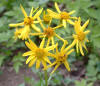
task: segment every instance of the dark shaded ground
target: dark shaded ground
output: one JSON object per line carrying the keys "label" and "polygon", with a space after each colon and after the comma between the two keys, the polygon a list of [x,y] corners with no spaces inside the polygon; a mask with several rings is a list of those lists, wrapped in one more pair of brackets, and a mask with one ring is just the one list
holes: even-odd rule
{"label": "dark shaded ground", "polygon": [[[0,86],[18,86],[18,85],[23,83],[24,81],[24,76],[34,77],[37,81],[38,77],[30,70],[32,69],[26,68],[21,68],[18,74],[16,74],[16,73],[13,69],[12,67],[2,67],[1,69],[3,72],[4,73],[0,75]],[[27,86],[29,86],[28,84]]]}

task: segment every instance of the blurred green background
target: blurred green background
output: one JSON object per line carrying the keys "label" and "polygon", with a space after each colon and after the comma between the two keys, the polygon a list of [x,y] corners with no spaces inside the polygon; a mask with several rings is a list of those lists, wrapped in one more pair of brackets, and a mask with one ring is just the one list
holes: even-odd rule
{"label": "blurred green background", "polygon": [[[83,22],[81,23],[83,23],[88,19],[90,19],[90,22],[87,28],[88,29],[92,32],[90,34],[88,37],[90,41],[87,45],[88,50],[88,54],[86,51],[84,57],[75,53],[72,54],[68,60],[72,71],[69,73],[65,70],[63,66],[61,68],[61,72],[57,71],[52,77],[52,78],[49,82],[49,86],[100,86],[100,0],[0,0],[0,76],[3,75],[5,70],[3,70],[3,67],[7,67],[11,66],[15,71],[18,75],[20,73],[19,70],[24,67],[28,68],[24,65],[25,63],[25,59],[27,58],[22,57],[22,53],[28,50],[27,49],[25,46],[24,42],[21,40],[15,40],[13,39],[15,28],[10,28],[8,25],[8,24],[13,23],[17,23],[23,20],[24,17],[22,13],[20,8],[20,4],[22,4],[28,14],[30,11],[32,6],[36,8],[39,6],[44,8],[45,9],[49,8],[55,10],[54,6],[54,2],[56,2],[58,3],[61,10],[65,10],[69,12],[69,11],[76,10],[76,12],[73,16],[81,17]],[[29,76],[25,76],[24,78],[24,82],[19,84],[18,86],[25,86],[25,82],[26,83],[30,86],[41,86],[40,83],[41,83],[38,79],[35,83],[36,78],[30,78]],[[64,29],[61,30],[63,31],[58,30],[57,33],[63,37],[65,38],[71,34],[72,32],[72,26],[68,25],[66,30]],[[34,69],[34,66],[32,69],[34,73],[37,73],[38,71]],[[38,41],[38,37],[34,38],[33,37],[34,41]],[[56,24],[58,23],[54,19],[53,23]],[[5,85],[0,85],[1,86],[7,86]],[[58,40],[56,39],[55,39],[56,41]],[[59,44],[61,44],[60,41]],[[2,83],[1,80],[0,83]]]}

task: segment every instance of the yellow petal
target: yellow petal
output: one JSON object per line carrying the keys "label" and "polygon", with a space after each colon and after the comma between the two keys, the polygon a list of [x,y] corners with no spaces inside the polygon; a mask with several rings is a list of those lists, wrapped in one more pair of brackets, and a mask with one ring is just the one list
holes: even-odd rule
{"label": "yellow petal", "polygon": [[53,28],[54,30],[63,26],[62,24],[59,25]]}
{"label": "yellow petal", "polygon": [[69,65],[67,61],[65,61],[64,64],[67,70],[70,71],[70,69]]}
{"label": "yellow petal", "polygon": [[79,48],[78,50],[79,44],[78,40],[77,39],[76,46],[76,50],[78,54],[79,52]]}
{"label": "yellow petal", "polygon": [[32,17],[33,11],[33,6],[32,8],[29,16]]}
{"label": "yellow petal", "polygon": [[33,48],[27,41],[25,43],[28,48],[32,50],[34,50],[34,46]]}
{"label": "yellow petal", "polygon": [[20,7],[25,17],[27,17],[27,13],[26,12],[22,6],[21,4]]}
{"label": "yellow petal", "polygon": [[81,29],[83,32],[84,30],[87,26],[89,22],[89,20],[87,20],[83,26],[82,25]]}
{"label": "yellow petal", "polygon": [[35,59],[35,57],[33,56],[29,56],[26,61],[26,65],[27,64],[33,59]]}
{"label": "yellow petal", "polygon": [[67,14],[71,15],[76,12],[75,11],[75,10],[72,11]]}
{"label": "yellow petal", "polygon": [[67,42],[65,41],[61,49],[61,51],[63,51],[67,44]]}
{"label": "yellow petal", "polygon": [[57,64],[54,69],[51,73],[52,74],[55,72],[60,65],[61,64]]}
{"label": "yellow petal", "polygon": [[39,29],[36,25],[35,27],[35,24],[33,24],[31,25],[34,30],[38,32],[42,32],[40,30],[40,27]]}
{"label": "yellow petal", "polygon": [[45,29],[45,26],[43,24],[41,19],[39,18],[41,17],[38,17],[38,21],[40,21],[40,24],[43,30]]}
{"label": "yellow petal", "polygon": [[73,47],[75,46],[73,45],[75,45],[77,41],[75,39],[64,51],[66,52]]}
{"label": "yellow petal", "polygon": [[44,60],[50,64],[51,64],[50,59],[49,61],[48,57],[44,57]]}
{"label": "yellow petal", "polygon": [[40,23],[40,21],[34,21],[34,24]]}
{"label": "yellow petal", "polygon": [[37,70],[40,66],[40,60],[37,60],[36,63],[36,68]]}
{"label": "yellow petal", "polygon": [[65,29],[66,27],[66,20],[63,19],[62,22]]}
{"label": "yellow petal", "polygon": [[30,33],[30,35],[34,36],[43,35],[43,33]]}
{"label": "yellow petal", "polygon": [[75,17],[70,17],[70,19],[75,19],[75,20],[79,18]]}
{"label": "yellow petal", "polygon": [[14,24],[9,24],[10,28],[11,27],[23,26],[24,24],[24,22],[20,23]]}
{"label": "yellow petal", "polygon": [[51,64],[46,67],[49,68],[55,65],[57,62],[56,61]]}
{"label": "yellow petal", "polygon": [[52,50],[57,47],[57,43],[56,45],[54,45],[44,48],[48,51]]}
{"label": "yellow petal", "polygon": [[34,54],[32,51],[27,51],[29,52],[25,52],[22,56],[26,56]]}
{"label": "yellow petal", "polygon": [[84,55],[81,43],[79,43],[80,53],[81,51],[82,56],[84,56]]}
{"label": "yellow petal", "polygon": [[45,43],[45,38],[43,38],[40,44],[40,48],[43,48]]}
{"label": "yellow petal", "polygon": [[74,50],[75,49],[71,49],[71,50],[67,52],[67,55],[70,55]]}
{"label": "yellow petal", "polygon": [[84,32],[86,35],[91,32],[89,31],[91,30],[88,30]]}
{"label": "yellow petal", "polygon": [[88,51],[86,47],[84,42],[83,41],[82,45],[86,51]]}
{"label": "yellow petal", "polygon": [[39,10],[33,17],[33,19],[35,19],[39,17],[42,12],[43,8]]}
{"label": "yellow petal", "polygon": [[60,14],[58,14],[49,9],[47,9],[48,14],[53,18],[60,19]]}
{"label": "yellow petal", "polygon": [[44,69],[47,69],[46,61],[42,60],[42,63],[44,67]]}
{"label": "yellow petal", "polygon": [[51,41],[52,39],[52,45],[54,45],[54,38],[52,36]]}
{"label": "yellow petal", "polygon": [[60,35],[55,34],[56,37],[62,41],[65,42],[65,40],[59,36]]}
{"label": "yellow petal", "polygon": [[29,42],[32,47],[37,48],[37,45],[33,42],[31,42],[33,41],[29,39]]}
{"label": "yellow petal", "polygon": [[46,47],[48,47],[50,43],[51,38],[48,38]]}
{"label": "yellow petal", "polygon": [[57,3],[55,1],[55,7],[59,14],[60,13],[62,12],[60,10]]}
{"label": "yellow petal", "polygon": [[68,19],[67,22],[68,22],[73,25],[75,24],[73,21]]}
{"label": "yellow petal", "polygon": [[31,60],[29,64],[29,67],[32,67],[36,60],[36,58],[35,58]]}

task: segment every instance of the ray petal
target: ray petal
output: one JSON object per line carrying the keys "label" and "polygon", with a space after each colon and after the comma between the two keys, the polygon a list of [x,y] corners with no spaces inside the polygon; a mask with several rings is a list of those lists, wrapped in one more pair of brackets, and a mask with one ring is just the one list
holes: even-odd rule
{"label": "ray petal", "polygon": [[32,17],[33,11],[33,6],[32,8],[29,16]]}
{"label": "ray petal", "polygon": [[27,14],[22,5],[20,5],[20,7],[25,17],[27,17]]}
{"label": "ray petal", "polygon": [[65,29],[66,27],[66,19],[65,21],[63,18],[62,23]]}
{"label": "ray petal", "polygon": [[33,56],[29,56],[26,61],[26,65],[27,64],[32,60],[36,58]]}
{"label": "ray petal", "polygon": [[76,12],[75,11],[75,10],[72,11],[67,14],[71,15]]}
{"label": "ray petal", "polygon": [[37,60],[36,63],[36,68],[37,70],[40,66],[40,60]]}
{"label": "ray petal", "polygon": [[9,24],[10,28],[11,27],[23,26],[24,24],[24,22],[20,23],[14,24]]}
{"label": "ray petal", "polygon": [[52,75],[60,65],[61,64],[57,64],[54,69],[51,73]]}
{"label": "ray petal", "polygon": [[87,26],[89,22],[89,20],[87,20],[83,26],[82,25],[81,29],[83,32],[84,30]]}
{"label": "ray petal", "polygon": [[79,43],[80,53],[81,51],[82,56],[84,56],[83,49],[82,50],[82,45],[83,44]]}
{"label": "ray petal", "polygon": [[66,21],[73,25],[76,24],[71,20],[69,19]]}
{"label": "ray petal", "polygon": [[27,51],[29,52],[25,52],[22,56],[26,56],[34,54],[32,51]]}
{"label": "ray petal", "polygon": [[49,9],[47,9],[47,11],[52,18],[60,19],[60,14],[58,14]]}
{"label": "ray petal", "polygon": [[65,61],[64,64],[67,70],[70,71],[70,69],[69,65],[67,61]]}
{"label": "ray petal", "polygon": [[41,28],[38,28],[35,24],[31,24],[32,27],[35,31],[40,32],[41,32],[40,29]]}
{"label": "ray petal", "polygon": [[33,19],[35,19],[39,17],[42,12],[43,8],[39,10],[33,17]]}
{"label": "ray petal", "polygon": [[35,58],[31,60],[29,64],[29,67],[32,67],[35,62],[37,58]]}
{"label": "ray petal", "polygon": [[40,44],[40,48],[43,48],[45,43],[45,38],[43,38]]}
{"label": "ray petal", "polygon": [[57,3],[55,1],[55,7],[58,13],[62,13],[61,12]]}

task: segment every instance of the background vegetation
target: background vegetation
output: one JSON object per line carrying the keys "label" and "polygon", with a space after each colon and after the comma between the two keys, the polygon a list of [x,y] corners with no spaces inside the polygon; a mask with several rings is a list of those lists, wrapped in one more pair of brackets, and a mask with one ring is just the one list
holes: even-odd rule
{"label": "background vegetation", "polygon": [[[88,53],[87,51],[84,57],[83,57],[80,55],[76,54],[72,54],[68,60],[72,69],[70,70],[72,70],[69,74],[63,67],[62,65],[61,70],[61,72],[57,71],[52,77],[53,78],[49,81],[49,85],[52,86],[99,86],[100,84],[96,83],[99,81],[100,83],[100,0],[0,0],[0,67],[12,65],[17,74],[20,69],[21,66],[22,68],[25,62],[25,58],[22,57],[22,53],[26,51],[27,49],[25,46],[24,42],[20,40],[14,40],[13,37],[15,29],[8,26],[9,25],[7,24],[20,22],[23,18],[24,17],[22,13],[20,8],[20,4],[22,4],[28,14],[32,6],[36,8],[37,7],[39,6],[44,8],[45,9],[49,8],[55,10],[54,6],[54,2],[60,3],[59,4],[59,6],[61,10],[68,10],[66,11],[76,10],[76,14],[75,12],[74,16],[81,16],[83,22],[84,22],[88,19],[90,19],[90,22],[87,29],[89,29],[91,32],[89,36],[89,38],[90,42],[87,45],[88,49]],[[31,86],[40,86],[41,81],[39,81],[35,82],[35,79],[36,78],[25,77],[25,82],[31,85]],[[59,33],[62,37],[65,36],[64,39],[72,33],[72,31],[68,29],[72,29],[72,27],[68,25],[67,28],[61,31],[58,30],[58,35]],[[34,38],[33,36],[33,40],[38,43],[39,39],[38,37]],[[36,72],[37,74],[38,70],[35,70],[34,67],[32,69],[35,74]],[[53,23],[54,23],[53,25],[57,24],[58,22],[54,20]],[[18,86],[24,86],[25,84],[23,83]],[[0,74],[4,73],[2,72],[4,71],[0,70]]]}

